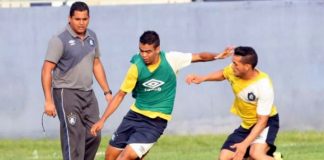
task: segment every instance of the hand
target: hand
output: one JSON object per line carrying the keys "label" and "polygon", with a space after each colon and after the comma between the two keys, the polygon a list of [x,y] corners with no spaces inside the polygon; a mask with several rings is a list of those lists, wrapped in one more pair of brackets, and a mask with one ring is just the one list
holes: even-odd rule
{"label": "hand", "polygon": [[105,95],[105,98],[108,103],[110,103],[111,102],[113,98],[112,94],[109,93]]}
{"label": "hand", "polygon": [[191,74],[187,76],[186,79],[186,83],[190,85],[192,83],[199,84],[204,81],[203,80],[201,77],[200,77],[196,75],[192,74]]}
{"label": "hand", "polygon": [[241,160],[243,159],[245,154],[248,147],[249,146],[247,146],[243,143],[237,143],[233,145],[232,144],[231,148],[236,148],[236,150],[232,158],[234,160]]}
{"label": "hand", "polygon": [[55,117],[57,113],[56,112],[55,106],[53,102],[46,102],[45,105],[45,110],[44,111],[46,115],[51,116],[54,118]]}
{"label": "hand", "polygon": [[92,126],[90,131],[91,135],[96,136],[97,136],[97,132],[98,132],[103,128],[104,122],[105,121],[100,120],[97,122]]}
{"label": "hand", "polygon": [[226,47],[224,51],[216,56],[215,59],[223,59],[228,57],[232,55],[234,52],[235,47],[233,46],[228,46],[230,47]]}

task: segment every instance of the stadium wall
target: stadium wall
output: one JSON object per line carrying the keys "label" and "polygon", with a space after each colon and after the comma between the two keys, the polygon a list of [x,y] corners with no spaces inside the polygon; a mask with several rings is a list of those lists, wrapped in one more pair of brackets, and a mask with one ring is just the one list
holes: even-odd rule
{"label": "stadium wall", "polygon": [[[324,130],[323,116],[324,112],[324,85],[323,81],[324,59],[324,34],[323,30],[324,22],[324,1],[268,1],[214,2],[183,4],[143,5],[131,5],[91,7],[91,22],[89,27],[96,31],[100,44],[101,58],[106,70],[111,88],[116,93],[128,69],[130,57],[138,51],[138,38],[146,30],[155,30],[161,35],[161,49],[168,51],[172,50],[186,52],[211,51],[220,51],[229,44],[251,46],[255,48],[259,55],[259,68],[269,74],[272,78],[275,90],[275,102],[280,113],[282,130]],[[0,138],[11,138],[28,137],[39,138],[43,137],[41,123],[44,101],[40,79],[41,70],[49,38],[67,25],[68,7],[35,7],[30,8],[0,9],[1,24],[0,29],[0,111]],[[184,81],[185,75],[193,72],[205,74],[222,68],[230,63],[230,59],[192,65],[182,70],[178,76],[178,87],[173,117],[165,133],[170,134],[184,134],[227,133],[233,130],[240,123],[239,119],[232,115],[229,110],[233,97],[230,86],[227,82],[209,83],[187,86]],[[133,100],[129,94],[114,115],[106,122],[104,133],[109,135],[114,131],[131,104]],[[44,123],[47,136],[58,137],[59,133],[59,126],[58,119],[44,117]],[[96,82],[94,88],[96,92],[102,114],[106,106],[103,94]]]}

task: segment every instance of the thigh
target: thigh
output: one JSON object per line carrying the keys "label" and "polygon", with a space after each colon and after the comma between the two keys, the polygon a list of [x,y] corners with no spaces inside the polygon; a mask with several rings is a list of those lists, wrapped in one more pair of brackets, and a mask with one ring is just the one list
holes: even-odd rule
{"label": "thigh", "polygon": [[266,142],[271,145],[274,145],[274,143],[278,133],[280,127],[279,126],[279,116],[278,114],[269,118],[268,123],[269,130],[266,138]]}
{"label": "thigh", "polygon": [[75,159],[79,158],[83,159],[86,133],[86,130],[80,116],[80,107],[78,104],[79,99],[78,98],[73,90],[65,89],[53,89],[53,96],[55,100],[55,104],[56,108],[60,121],[61,141],[61,145],[64,159],[68,157]]}
{"label": "thigh", "polygon": [[117,158],[123,150],[124,149],[117,148],[110,145],[108,145],[108,146],[105,153],[105,160],[116,160]]}
{"label": "thigh", "polygon": [[231,146],[237,143],[240,143],[241,142],[249,135],[250,131],[249,129],[245,129],[240,126],[236,129],[235,129],[233,133],[228,136],[221,149],[225,149],[229,150],[233,152],[235,152],[235,149],[233,148],[231,148]]}
{"label": "thigh", "polygon": [[154,119],[135,113],[137,117],[137,123],[135,124],[134,125],[135,132],[133,133],[128,141],[128,144],[137,143],[137,144],[144,143],[155,143],[163,133],[167,125],[167,120],[162,119],[158,117],[159,118],[154,118]]}
{"label": "thigh", "polygon": [[93,124],[97,122],[100,118],[99,115],[99,111],[98,102],[93,90],[89,90],[91,91],[87,91],[80,93],[80,97],[81,95],[85,103],[83,103],[82,110],[83,123],[84,123],[88,130],[90,130]]}
{"label": "thigh", "polygon": [[69,124],[73,126],[78,123],[82,124],[82,120],[80,119],[81,115],[81,106],[79,102],[80,100],[78,96],[77,95],[75,90],[65,89],[53,89],[53,96],[57,113],[61,122],[61,123],[65,123]]}
{"label": "thigh", "polygon": [[136,132],[135,127],[137,122],[135,121],[131,112],[128,112],[117,129],[113,134],[109,142],[110,145],[116,148],[123,149],[125,148],[131,135]]}
{"label": "thigh", "polygon": [[118,160],[135,160],[139,158],[139,157],[132,147],[129,145],[127,145],[124,150],[120,153],[117,159]]}
{"label": "thigh", "polygon": [[230,150],[226,149],[222,149],[220,153],[219,158],[221,160],[231,160],[234,155],[234,152]]}
{"label": "thigh", "polygon": [[268,145],[269,144],[264,143],[260,144],[261,143],[254,143],[256,144],[252,144],[250,147],[250,155],[251,153],[266,154],[270,148]]}
{"label": "thigh", "polygon": [[159,118],[156,118],[152,119],[142,115],[138,114],[138,119],[140,119],[139,123],[137,123],[136,130],[130,137],[129,141],[128,139],[128,144],[137,155],[141,159],[152,147],[158,140],[163,133],[167,125],[167,121],[163,119]]}
{"label": "thigh", "polygon": [[252,145],[255,144],[263,144],[268,147],[267,152],[268,155],[272,156],[276,149],[276,147],[274,143],[279,129],[279,119],[278,115],[276,115],[274,116],[269,118],[268,125],[261,133],[252,143]]}

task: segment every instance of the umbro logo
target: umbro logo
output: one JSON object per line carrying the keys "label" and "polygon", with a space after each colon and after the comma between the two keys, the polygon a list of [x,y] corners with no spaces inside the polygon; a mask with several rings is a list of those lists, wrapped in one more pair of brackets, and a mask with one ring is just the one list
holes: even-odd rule
{"label": "umbro logo", "polygon": [[72,46],[76,44],[75,40],[69,40],[68,43]]}
{"label": "umbro logo", "polygon": [[160,85],[161,87],[164,83],[164,82],[159,80],[153,79],[150,80],[143,83],[143,86],[148,87],[144,90],[147,91],[153,91],[151,90],[161,91]]}

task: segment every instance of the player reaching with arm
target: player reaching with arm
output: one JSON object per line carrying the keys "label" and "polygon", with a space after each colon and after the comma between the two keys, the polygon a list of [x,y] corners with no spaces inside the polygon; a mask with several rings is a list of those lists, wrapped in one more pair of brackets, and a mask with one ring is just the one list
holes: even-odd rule
{"label": "player reaching with arm", "polygon": [[129,160],[142,159],[163,133],[166,127],[168,122],[171,118],[176,92],[176,75],[179,70],[191,64],[191,62],[198,62],[211,61],[224,58],[230,55],[232,50],[230,47],[220,54],[204,52],[195,54],[175,52],[165,52],[160,50],[160,40],[158,34],[153,31],[145,31],[140,38],[139,47],[139,53],[133,56],[131,60],[131,65],[120,89],[116,94],[101,118],[96,124],[92,126],[91,133],[94,135],[103,128],[104,123],[119,106],[126,94],[132,92],[132,95],[135,99],[135,103],[131,105],[130,110],[126,115],[117,130],[112,137],[106,151],[106,160]]}
{"label": "player reaching with arm", "polygon": [[193,83],[198,84],[208,81],[220,81],[227,80],[231,84],[235,97],[233,104],[230,111],[242,119],[242,123],[227,139],[222,147],[219,159],[222,160],[242,160],[244,156],[254,160],[274,160],[273,154],[276,149],[274,142],[279,129],[279,116],[276,108],[273,103],[274,99],[274,93],[271,80],[267,74],[255,68],[258,61],[257,55],[254,49],[250,47],[236,47],[232,59],[232,64],[226,67],[222,70],[217,71],[204,76],[200,76],[193,74],[188,75],[185,81],[189,84]]}

